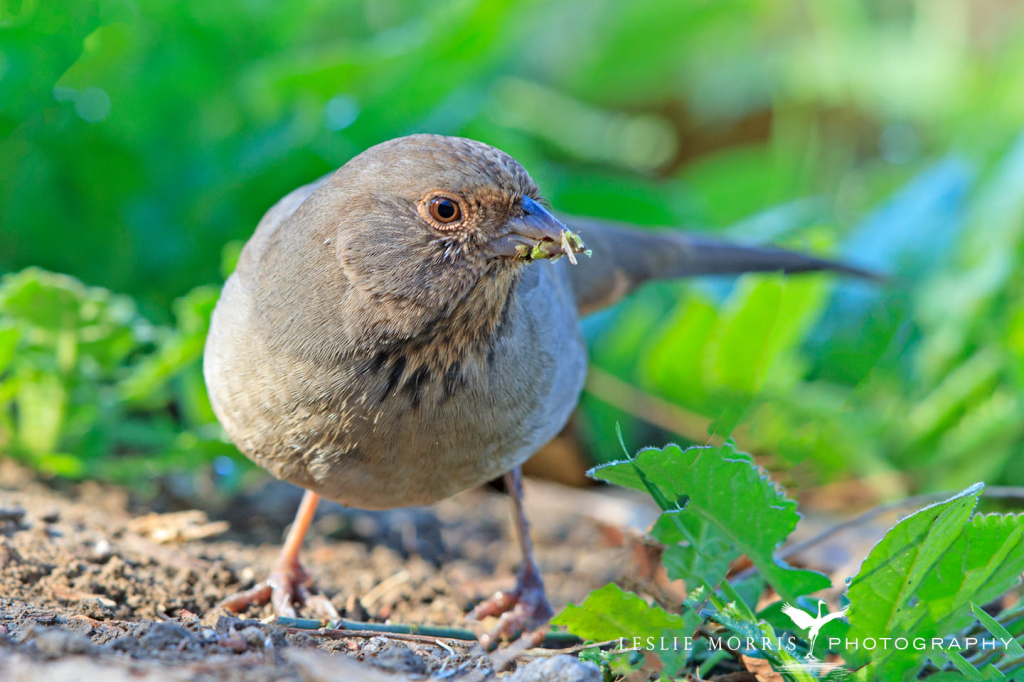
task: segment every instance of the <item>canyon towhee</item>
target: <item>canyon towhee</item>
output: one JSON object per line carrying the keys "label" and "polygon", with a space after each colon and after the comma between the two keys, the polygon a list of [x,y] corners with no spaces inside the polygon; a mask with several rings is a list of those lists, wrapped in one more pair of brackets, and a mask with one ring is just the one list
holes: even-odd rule
{"label": "canyon towhee", "polygon": [[871,276],[850,266],[779,249],[745,247],[676,232],[653,232],[567,218],[593,255],[583,258],[580,240],[546,209],[538,187],[519,163],[494,147],[466,139],[415,134],[386,142],[358,155],[334,173],[289,194],[269,210],[246,245],[216,307],[205,351],[204,373],[216,416],[240,450],[274,475],[308,491],[269,581],[224,602],[233,611],[270,600],[279,614],[293,615],[292,605],[311,595],[297,555],[320,495],[358,508],[377,509],[429,504],[506,473],[524,557],[515,589],[480,605],[474,615],[503,615],[492,637],[542,625],[551,616],[522,511],[520,465],[562,429],[579,399],[587,369],[586,350],[579,328],[579,316],[615,302],[645,281],[704,274],[829,270],[857,276]]}

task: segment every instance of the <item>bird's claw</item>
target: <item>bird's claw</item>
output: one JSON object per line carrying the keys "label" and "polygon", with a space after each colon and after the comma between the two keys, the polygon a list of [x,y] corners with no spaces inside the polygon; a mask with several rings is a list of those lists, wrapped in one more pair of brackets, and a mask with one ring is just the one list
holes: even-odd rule
{"label": "bird's claw", "polygon": [[480,635],[480,641],[486,650],[493,650],[501,640],[512,640],[520,637],[527,638],[537,638],[538,642],[543,639],[546,628],[544,627],[553,615],[553,610],[545,595],[543,586],[529,586],[519,585],[513,590],[506,592],[497,592],[494,596],[478,605],[468,618],[478,621],[491,616],[500,616],[497,625],[487,633]]}
{"label": "bird's claw", "polygon": [[233,613],[241,613],[251,606],[260,606],[270,603],[276,616],[296,618],[295,604],[308,606],[321,617],[331,621],[340,620],[340,615],[327,598],[323,595],[313,593],[311,589],[312,579],[306,570],[296,561],[278,562],[272,570],[268,578],[249,589],[230,596],[217,605]]}

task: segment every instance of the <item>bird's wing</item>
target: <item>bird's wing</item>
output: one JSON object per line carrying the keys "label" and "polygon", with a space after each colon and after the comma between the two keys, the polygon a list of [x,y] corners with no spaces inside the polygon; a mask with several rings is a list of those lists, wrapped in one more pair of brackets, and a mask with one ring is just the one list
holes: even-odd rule
{"label": "bird's wing", "polygon": [[297,188],[276,202],[265,214],[260,221],[253,235],[247,243],[239,259],[235,272],[239,275],[240,279],[245,280],[258,262],[267,244],[279,227],[293,215],[312,194],[316,189],[320,187],[329,176],[328,174],[311,183]]}
{"label": "bird's wing", "polygon": [[829,622],[829,621],[841,618],[845,616],[849,608],[827,615],[821,621],[822,624]]}
{"label": "bird's wing", "polygon": [[567,216],[559,216],[568,227],[579,232],[588,249],[592,249],[592,257],[580,259],[578,266],[567,269],[581,315],[591,312],[616,302],[645,281],[707,275],[724,275],[751,272],[786,272],[831,271],[846,275],[874,280],[881,279],[876,275],[852,265],[773,247],[744,246],[700,235],[675,231],[652,231]]}
{"label": "bird's wing", "polygon": [[794,623],[798,628],[805,629],[812,627],[815,624],[816,620],[813,616],[795,607],[788,603],[785,603],[782,608],[782,612],[789,616]]}

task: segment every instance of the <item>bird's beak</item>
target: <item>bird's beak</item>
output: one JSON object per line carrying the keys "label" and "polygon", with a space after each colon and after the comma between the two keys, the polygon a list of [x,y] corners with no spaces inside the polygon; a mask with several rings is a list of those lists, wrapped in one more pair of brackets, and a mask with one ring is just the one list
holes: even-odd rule
{"label": "bird's beak", "polygon": [[502,257],[513,258],[522,255],[524,246],[528,252],[542,242],[552,242],[550,251],[555,254],[561,251],[562,235],[568,229],[546,209],[532,198],[524,197],[522,201],[523,214],[507,222],[507,233],[490,241],[486,246],[488,257]]}

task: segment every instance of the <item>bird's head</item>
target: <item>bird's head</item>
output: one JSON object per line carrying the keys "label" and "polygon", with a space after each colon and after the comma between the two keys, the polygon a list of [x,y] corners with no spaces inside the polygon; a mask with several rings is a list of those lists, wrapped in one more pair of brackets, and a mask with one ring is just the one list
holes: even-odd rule
{"label": "bird's head", "polygon": [[545,207],[539,189],[525,169],[511,156],[489,145],[467,139],[432,135],[414,135],[384,142],[355,157],[329,179],[327,188],[336,217],[338,254],[349,281],[378,297],[400,299],[414,305],[446,309],[483,285],[498,294],[512,285],[519,271],[537,252],[549,256],[582,250],[582,245],[568,245],[562,235],[566,229]]}

